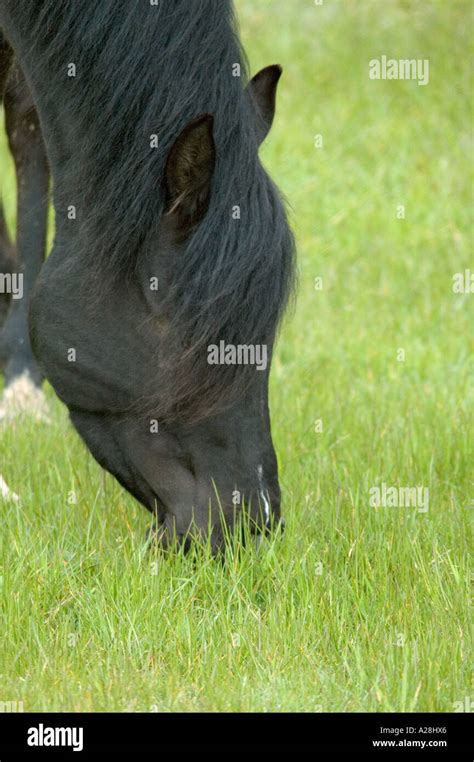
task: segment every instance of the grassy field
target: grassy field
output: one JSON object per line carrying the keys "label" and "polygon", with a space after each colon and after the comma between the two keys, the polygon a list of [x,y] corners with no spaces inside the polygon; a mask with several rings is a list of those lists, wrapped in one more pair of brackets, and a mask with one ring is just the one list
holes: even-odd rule
{"label": "grassy field", "polygon": [[[277,61],[284,66],[276,124],[262,155],[289,200],[299,248],[300,281],[297,308],[285,323],[272,376],[273,427],[280,464],[287,530],[283,538],[234,554],[224,567],[204,554],[161,561],[143,550],[148,515],[96,464],[70,426],[64,409],[48,389],[54,416],[50,426],[25,422],[0,431],[0,472],[22,498],[22,506],[1,502],[1,572],[0,701],[22,701],[25,710],[238,711],[454,711],[472,695],[468,618],[470,519],[473,508],[469,409],[472,417],[473,294],[453,293],[453,275],[471,266],[470,176],[472,104],[468,67],[471,14],[469,0],[365,0],[316,4],[310,0],[237,0],[243,38],[254,70]],[[409,81],[373,81],[368,77],[369,59],[381,57],[430,59],[429,85]],[[372,507],[371,490],[380,485],[429,489],[428,511],[413,507]],[[0,172],[9,221],[14,224],[14,179],[3,136],[0,146]]]}

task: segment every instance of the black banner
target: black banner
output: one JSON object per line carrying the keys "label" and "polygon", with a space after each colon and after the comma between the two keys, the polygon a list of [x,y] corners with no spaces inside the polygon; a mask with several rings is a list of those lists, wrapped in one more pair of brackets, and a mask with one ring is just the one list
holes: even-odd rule
{"label": "black banner", "polygon": [[243,714],[138,714],[2,713],[0,717],[0,762],[8,762],[25,756],[34,759],[94,759],[104,754],[116,751],[125,754],[140,750],[158,753],[165,748],[205,747],[226,750],[236,747],[275,746],[304,747],[319,750],[359,751],[382,757],[388,752],[393,755],[409,753],[427,759],[454,756],[458,760],[472,760],[472,718],[470,714]]}

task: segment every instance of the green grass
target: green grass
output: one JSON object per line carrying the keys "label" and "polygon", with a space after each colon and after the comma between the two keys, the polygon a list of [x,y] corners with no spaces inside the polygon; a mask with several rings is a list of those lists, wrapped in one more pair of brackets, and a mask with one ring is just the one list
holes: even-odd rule
{"label": "green grass", "polygon": [[[254,70],[270,63],[284,64],[277,120],[262,156],[289,199],[299,247],[300,282],[297,308],[285,323],[272,376],[273,427],[280,464],[287,530],[283,538],[234,554],[224,567],[203,552],[195,558],[178,555],[165,561],[143,551],[148,515],[107,475],[104,489],[102,472],[69,425],[65,411],[49,391],[55,417],[50,427],[29,423],[0,431],[1,473],[22,498],[22,507],[1,503],[1,578],[0,700],[23,701],[25,710],[450,711],[472,693],[469,657],[468,602],[472,457],[468,420],[472,407],[472,294],[452,294],[452,275],[474,265],[468,254],[471,235],[469,159],[472,155],[469,69],[470,2],[383,0],[314,3],[310,0],[237,0],[243,36]],[[381,55],[430,59],[430,83],[370,80],[367,61]],[[427,514],[412,508],[371,508],[369,488],[381,484],[427,487],[431,496]],[[4,141],[0,147],[0,170],[10,222],[14,221],[14,181]],[[324,148],[314,148],[314,135],[323,135]],[[397,205],[405,205],[406,219],[397,219]],[[323,291],[313,288],[316,277],[323,278]],[[77,504],[67,502],[71,489],[77,496]]]}

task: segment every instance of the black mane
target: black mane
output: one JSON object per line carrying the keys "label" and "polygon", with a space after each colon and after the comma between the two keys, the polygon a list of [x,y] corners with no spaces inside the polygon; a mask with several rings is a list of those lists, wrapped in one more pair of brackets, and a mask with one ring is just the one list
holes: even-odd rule
{"label": "black mane", "polygon": [[[165,211],[166,195],[163,180],[166,158],[178,134],[191,120],[203,113],[213,114],[217,161],[208,213],[189,239],[184,255],[176,265],[170,302],[173,306],[173,325],[186,342],[187,350],[173,358],[175,403],[179,407],[205,406],[208,413],[228,397],[243,393],[256,369],[246,366],[224,366],[211,373],[207,361],[207,346],[222,339],[231,344],[260,344],[274,337],[293,283],[293,242],[280,196],[258,160],[254,115],[245,87],[248,77],[246,60],[237,35],[231,0],[163,0],[153,7],[148,0],[131,0],[117,4],[116,0],[44,0],[40,3],[22,1],[23,24],[37,72],[47,82],[51,108],[67,108],[71,115],[71,134],[64,137],[64,152],[57,158],[59,183],[55,199],[57,238],[74,234],[75,253],[88,261],[98,289],[133,277],[147,253],[146,241]],[[67,221],[67,207],[77,204],[77,221]],[[67,64],[76,64],[76,78],[67,78]],[[158,135],[159,148],[150,148],[150,136]],[[231,215],[237,205],[241,211],[240,222]],[[241,66],[241,77],[234,77],[236,63]]]}

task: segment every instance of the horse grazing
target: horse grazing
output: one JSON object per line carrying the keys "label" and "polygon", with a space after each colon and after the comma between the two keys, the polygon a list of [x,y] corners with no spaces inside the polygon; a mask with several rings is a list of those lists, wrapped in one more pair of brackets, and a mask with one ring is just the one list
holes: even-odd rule
{"label": "horse grazing", "polygon": [[[294,244],[280,195],[259,161],[258,150],[272,125],[280,66],[269,66],[249,81],[230,0],[172,0],[158,4],[146,0],[118,5],[112,0],[45,0],[41,3],[0,0],[0,25],[29,86],[38,113],[52,179],[56,229],[53,248],[38,277],[30,299],[29,327],[32,346],[41,370],[70,411],[70,419],[98,462],[155,515],[159,541],[165,548],[176,539],[187,547],[192,537],[209,537],[214,552],[222,547],[226,531],[244,511],[255,533],[264,532],[280,520],[280,489],[268,407],[268,379],[275,336],[294,281]],[[210,363],[210,348],[224,344],[234,350]],[[266,363],[251,363],[255,347],[265,348]]]}

